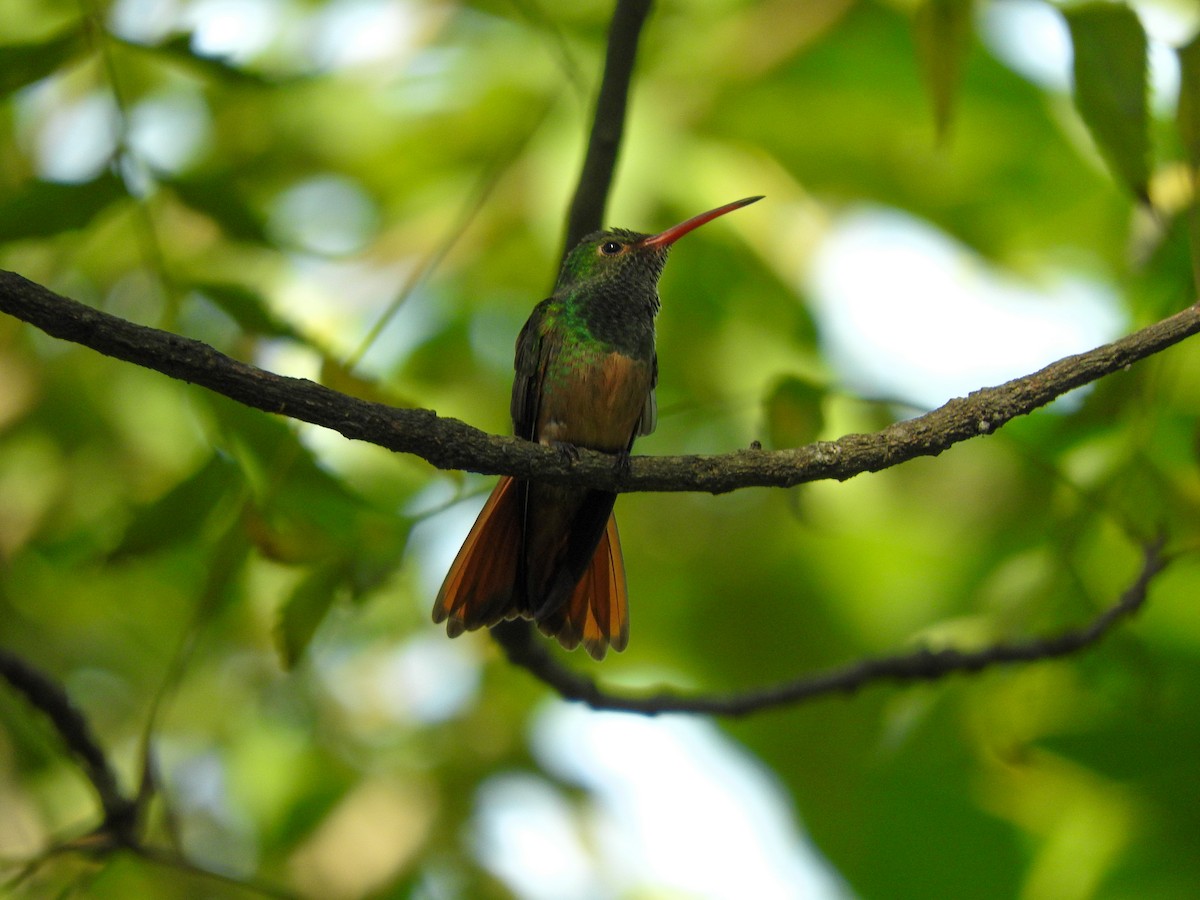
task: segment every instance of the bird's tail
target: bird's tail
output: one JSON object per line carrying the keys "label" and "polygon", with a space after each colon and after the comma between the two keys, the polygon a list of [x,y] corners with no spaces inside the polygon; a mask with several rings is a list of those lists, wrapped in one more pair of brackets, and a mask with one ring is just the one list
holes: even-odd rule
{"label": "bird's tail", "polygon": [[[515,617],[534,618],[519,583],[520,561],[524,551],[521,492],[515,479],[502,476],[483,508],[450,569],[435,602],[432,614],[434,623],[446,622],[449,637]],[[627,646],[629,630],[626,578],[615,520],[611,515],[591,561],[567,601],[542,615],[536,624],[543,633],[555,637],[567,650],[582,644],[591,656],[601,660],[610,646],[619,652]]]}
{"label": "bird's tail", "polygon": [[573,649],[581,643],[593,658],[601,660],[610,646],[616,651],[623,651],[627,645],[629,634],[628,602],[625,571],[615,516],[610,514],[606,527],[590,563],[568,600],[538,620],[537,625],[542,632],[556,638],[566,649]]}
{"label": "bird's tail", "polygon": [[501,477],[484,506],[453,563],[435,601],[432,614],[434,623],[447,622],[447,634],[453,638],[466,631],[492,625],[504,619],[518,615],[517,576],[522,549],[522,521],[517,483],[512,477]]}

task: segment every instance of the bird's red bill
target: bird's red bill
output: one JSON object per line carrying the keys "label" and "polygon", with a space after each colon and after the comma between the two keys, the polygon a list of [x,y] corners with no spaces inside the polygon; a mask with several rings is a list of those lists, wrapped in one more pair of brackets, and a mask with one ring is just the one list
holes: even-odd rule
{"label": "bird's red bill", "polygon": [[669,246],[687,233],[725,214],[749,205],[762,199],[761,195],[741,199],[697,215],[659,233],[646,238],[641,242],[641,246],[657,247],[661,248]]}

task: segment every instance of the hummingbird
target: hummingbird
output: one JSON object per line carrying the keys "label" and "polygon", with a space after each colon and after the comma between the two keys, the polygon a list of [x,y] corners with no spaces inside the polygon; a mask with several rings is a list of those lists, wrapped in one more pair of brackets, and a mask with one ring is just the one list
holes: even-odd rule
{"label": "hummingbird", "polygon": [[[634,438],[652,433],[656,425],[657,356],[655,346],[655,319],[660,307],[658,282],[672,244],[684,235],[718,217],[762,199],[757,195],[711,209],[654,235],[617,228],[590,233],[566,254],[552,295],[536,306],[517,338],[510,410],[515,435],[576,455],[578,447],[616,455],[619,464],[627,464]],[[548,484],[503,476],[495,486],[449,570],[432,610],[434,623],[446,622],[449,637],[516,617],[532,619],[539,629],[569,650],[582,645],[594,659],[602,659],[609,647],[618,652],[628,646],[629,626],[626,576],[613,509],[617,494],[581,487]]]}

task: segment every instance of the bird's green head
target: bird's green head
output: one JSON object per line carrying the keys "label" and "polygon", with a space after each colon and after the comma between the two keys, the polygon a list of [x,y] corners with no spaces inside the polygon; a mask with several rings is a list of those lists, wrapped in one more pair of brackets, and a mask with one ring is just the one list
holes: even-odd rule
{"label": "bird's green head", "polygon": [[556,287],[556,295],[570,295],[580,291],[596,290],[606,294],[616,291],[638,295],[656,295],[657,283],[663,269],[671,245],[682,236],[717,217],[757,201],[760,197],[751,197],[722,206],[691,218],[657,234],[650,235],[623,229],[611,229],[592,233],[583,238],[565,257]]}
{"label": "bird's green head", "polygon": [[592,233],[583,238],[565,257],[556,287],[556,294],[570,294],[580,290],[620,287],[633,292],[655,289],[666,261],[669,246],[646,246],[643,241],[652,236],[625,229],[610,229]]}

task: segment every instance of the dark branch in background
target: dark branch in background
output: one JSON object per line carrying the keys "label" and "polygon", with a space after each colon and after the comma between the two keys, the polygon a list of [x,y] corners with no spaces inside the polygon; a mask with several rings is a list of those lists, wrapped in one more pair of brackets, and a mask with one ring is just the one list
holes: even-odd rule
{"label": "dark branch in background", "polygon": [[99,798],[104,818],[100,829],[119,843],[128,845],[133,843],[137,816],[137,806],[122,793],[108,759],[83,715],[73,704],[63,688],[51,676],[0,647],[0,675],[36,708],[46,715],[80,766]]}
{"label": "dark branch in background", "polygon": [[14,878],[0,883],[0,895],[16,888],[57,852],[68,849],[92,852],[124,849],[154,863],[217,882],[236,886],[245,892],[280,898],[293,898],[294,894],[262,879],[230,876],[190,862],[179,851],[159,849],[144,842],[138,833],[147,793],[135,801],[122,792],[110,762],[82,712],[73,704],[65,690],[54,678],[7,650],[0,648],[0,678],[6,681],[32,705],[46,716],[92,786],[99,799],[103,817],[100,825],[85,835],[56,845],[28,862]]}
{"label": "dark branch in background", "polygon": [[1008,643],[997,643],[975,651],[919,649],[911,653],[870,659],[767,687],[726,694],[683,695],[668,691],[647,695],[622,695],[603,690],[593,680],[563,666],[550,651],[548,642],[538,639],[524,621],[505,622],[491,629],[511,662],[523,667],[566,699],[582,702],[594,709],[620,711],[650,715],[674,712],[738,717],[838,693],[849,694],[869,684],[886,680],[905,682],[936,680],[955,673],[976,672],[989,667],[1051,659],[1073,654],[1098,642],[1120,621],[1135,614],[1145,602],[1151,581],[1169,562],[1162,552],[1164,542],[1160,539],[1143,548],[1143,564],[1136,579],[1120,598],[1084,626],[1047,637]]}
{"label": "dark branch in background", "polygon": [[604,72],[596,103],[584,163],[569,212],[563,256],[584,236],[602,227],[607,199],[623,134],[627,101],[641,30],[652,5],[651,0],[618,0],[610,26]]}
{"label": "dark branch in background", "polygon": [[617,491],[694,491],[721,493],[747,487],[788,487],[823,479],[845,480],[861,473],[879,471],[917,457],[937,455],[957,443],[994,432],[1016,416],[1025,415],[1073,389],[1119,371],[1200,332],[1200,305],[1192,306],[1110,344],[1060,360],[1035,373],[952,400],[931,413],[893,424],[874,434],[854,434],[789,450],[743,450],[716,456],[633,457],[626,473],[608,455],[581,449],[578,459],[518,438],[492,435],[427,409],[400,409],[355,398],[307,380],[280,376],[233,359],[200,342],[130,322],[60,296],[16,274],[0,270],[0,311],[30,323],[51,335],[206,388],[251,407],[308,422],[394,451],[415,454],[439,468],[508,475]]}

